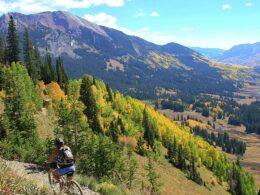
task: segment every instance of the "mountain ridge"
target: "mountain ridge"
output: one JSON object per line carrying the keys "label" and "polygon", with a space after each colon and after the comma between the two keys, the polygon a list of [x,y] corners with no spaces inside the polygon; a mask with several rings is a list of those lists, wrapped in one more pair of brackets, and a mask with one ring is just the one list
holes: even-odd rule
{"label": "mountain ridge", "polygon": [[[44,55],[46,48],[55,57],[62,56],[64,59],[65,66],[71,78],[79,78],[85,73],[91,74],[109,83],[112,87],[135,97],[152,99],[156,96],[158,90],[171,90],[189,93],[232,93],[235,89],[237,85],[234,80],[229,78],[229,67],[223,64],[219,65],[207,59],[199,53],[177,43],[170,43],[160,46],[135,36],[130,36],[118,30],[90,23],[86,20],[67,12],[45,12],[37,14],[25,15],[18,13],[13,13],[13,16],[16,21],[21,40],[23,31],[24,26],[28,26],[34,44],[40,48],[42,55]],[[7,29],[8,15],[5,15],[0,18],[0,32],[5,34]],[[76,27],[70,31],[72,25]],[[239,73],[240,69],[234,72]]]}

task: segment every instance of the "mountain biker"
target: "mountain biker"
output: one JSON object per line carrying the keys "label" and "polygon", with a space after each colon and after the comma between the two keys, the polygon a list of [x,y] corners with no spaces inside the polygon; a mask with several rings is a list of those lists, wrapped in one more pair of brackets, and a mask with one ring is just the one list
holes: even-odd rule
{"label": "mountain biker", "polygon": [[63,140],[61,138],[57,138],[54,143],[56,147],[56,150],[52,153],[47,162],[54,171],[52,173],[54,178],[58,181],[59,181],[60,176],[64,175],[70,172],[75,172],[74,160],[73,156],[69,147],[65,145]]}

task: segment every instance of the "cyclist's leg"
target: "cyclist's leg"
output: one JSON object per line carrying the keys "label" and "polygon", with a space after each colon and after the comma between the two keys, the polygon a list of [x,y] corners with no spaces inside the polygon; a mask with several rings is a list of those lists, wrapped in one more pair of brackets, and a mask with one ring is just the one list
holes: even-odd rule
{"label": "cyclist's leg", "polygon": [[58,173],[57,170],[58,169],[54,169],[52,172],[53,178],[57,181],[59,181],[60,178]]}
{"label": "cyclist's leg", "polygon": [[75,171],[75,167],[73,164],[72,166],[64,168],[58,168],[57,171],[58,176],[61,176],[66,174],[70,172],[74,172]]}

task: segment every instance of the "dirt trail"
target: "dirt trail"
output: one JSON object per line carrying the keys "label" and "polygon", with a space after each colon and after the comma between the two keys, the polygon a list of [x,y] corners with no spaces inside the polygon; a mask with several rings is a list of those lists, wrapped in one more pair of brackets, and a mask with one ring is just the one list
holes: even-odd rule
{"label": "dirt trail", "polygon": [[[47,171],[43,169],[43,167],[33,164],[23,163],[15,161],[9,161],[3,160],[6,162],[7,166],[14,170],[17,175],[21,176],[27,180],[29,181],[33,181],[35,183],[40,187],[46,187],[50,189],[51,192],[51,190],[48,180],[48,175]],[[83,191],[85,195],[99,195],[99,193],[94,192],[89,189],[86,187],[82,187]]]}

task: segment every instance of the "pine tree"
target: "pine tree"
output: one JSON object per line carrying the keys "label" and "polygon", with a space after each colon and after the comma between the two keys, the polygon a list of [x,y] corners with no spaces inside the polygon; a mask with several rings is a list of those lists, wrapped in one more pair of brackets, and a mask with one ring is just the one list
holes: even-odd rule
{"label": "pine tree", "polygon": [[56,76],[58,84],[63,88],[65,87],[65,85],[68,81],[68,77],[64,68],[63,61],[61,57],[59,57],[56,61]]}
{"label": "pine tree", "polygon": [[159,194],[159,190],[160,184],[158,183],[159,175],[155,172],[151,157],[149,157],[148,164],[146,168],[146,169],[148,172],[147,176],[150,184],[150,188],[149,188],[151,195],[155,195]]}
{"label": "pine tree", "polygon": [[38,97],[35,95],[36,93],[33,83],[29,76],[25,67],[19,64],[12,63],[11,67],[5,69],[4,74],[4,81],[3,88],[6,94],[4,101],[5,107],[3,116],[5,124],[3,125],[6,129],[6,141],[13,147],[8,147],[3,150],[6,150],[13,155],[11,156],[16,156],[22,160],[33,161],[40,158],[38,155],[41,149],[39,137],[36,128],[36,123],[34,117],[35,108],[37,108]]}
{"label": "pine tree", "polygon": [[10,16],[10,20],[8,24],[7,42],[7,61],[9,64],[9,65],[13,62],[18,62],[20,59],[20,55],[19,57],[20,51],[19,44],[19,40],[17,31],[14,19],[12,16]]}
{"label": "pine tree", "polygon": [[113,121],[111,121],[109,128],[109,133],[111,137],[113,142],[118,142],[119,134],[117,127],[117,124]]}
{"label": "pine tree", "polygon": [[43,64],[41,72],[42,72],[42,78],[46,84],[48,84],[52,82],[53,81],[55,81],[55,75],[52,64],[52,60],[50,55],[47,49],[46,48],[46,52],[44,64]]}
{"label": "pine tree", "polygon": [[135,180],[135,176],[137,168],[137,162],[134,158],[133,154],[134,154],[133,148],[131,146],[127,146],[127,154],[128,158],[127,165],[127,185],[128,189],[132,189],[133,181]]}
{"label": "pine tree", "polygon": [[106,84],[106,88],[108,95],[107,101],[113,102],[113,94],[112,90],[108,84]]}
{"label": "pine tree", "polygon": [[144,138],[147,142],[149,146],[153,149],[154,149],[155,135],[155,130],[153,126],[152,122],[149,115],[147,111],[147,108],[145,108],[143,112],[143,122],[142,122],[144,129]]}
{"label": "pine tree", "polygon": [[4,39],[0,33],[0,66],[4,65],[5,63],[5,44]]}
{"label": "pine tree", "polygon": [[24,31],[24,38],[23,47],[24,61],[25,65],[27,68],[28,72],[34,83],[35,85],[40,78],[40,65],[38,59],[34,58],[37,57],[33,48],[32,41],[31,41],[28,28],[25,28]]}
{"label": "pine tree", "polygon": [[102,133],[102,129],[100,123],[98,115],[98,107],[92,88],[93,82],[93,78],[87,75],[83,76],[83,77],[80,89],[80,98],[86,107],[85,111],[84,109],[84,113],[87,117],[89,122],[89,124],[93,131],[97,132],[98,133]]}

